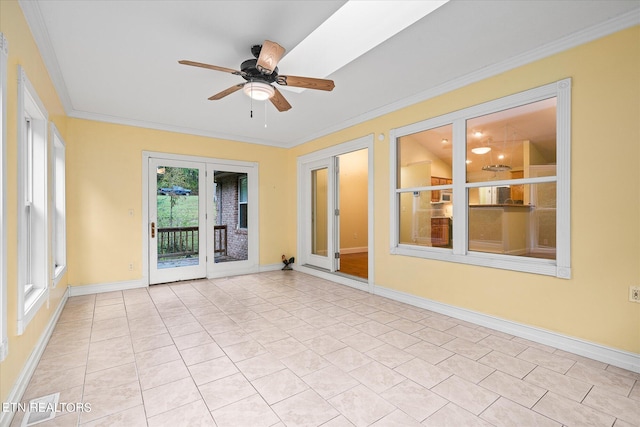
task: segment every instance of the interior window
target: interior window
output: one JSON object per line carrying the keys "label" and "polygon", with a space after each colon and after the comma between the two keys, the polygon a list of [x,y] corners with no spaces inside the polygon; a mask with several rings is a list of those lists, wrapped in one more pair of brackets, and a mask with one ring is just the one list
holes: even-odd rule
{"label": "interior window", "polygon": [[570,83],[568,79],[393,130],[395,175],[396,183],[392,196],[396,205],[392,219],[392,253],[496,267],[566,277],[570,275],[569,179],[570,173]]}
{"label": "interior window", "polygon": [[452,189],[452,164],[453,126],[448,124],[434,128],[404,136],[398,139],[398,155],[397,178],[400,189],[399,196],[400,201],[399,206],[400,230],[399,243],[432,247],[451,248],[453,204]]}
{"label": "interior window", "polygon": [[[468,183],[483,183],[482,187],[468,187],[468,249],[472,251],[552,259],[556,258],[556,150],[556,97],[523,105],[466,120],[466,175]],[[534,183],[529,179],[542,176],[549,178],[548,182]]]}

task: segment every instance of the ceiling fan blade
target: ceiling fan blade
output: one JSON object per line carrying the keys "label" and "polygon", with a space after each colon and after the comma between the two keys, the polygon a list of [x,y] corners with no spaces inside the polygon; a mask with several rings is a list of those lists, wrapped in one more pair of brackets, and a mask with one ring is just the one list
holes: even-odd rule
{"label": "ceiling fan blade", "polygon": [[218,100],[231,94],[241,89],[245,84],[246,83],[241,83],[243,84],[238,84],[230,87],[208,98],[210,100]]}
{"label": "ceiling fan blade", "polygon": [[277,83],[281,85],[305,88],[310,89],[322,90],[327,91],[331,91],[334,89],[335,85],[332,80],[313,78],[306,77],[294,76],[279,75],[277,79]]}
{"label": "ceiling fan blade", "polygon": [[180,60],[179,63],[185,65],[193,66],[210,69],[229,73],[237,75],[242,75],[246,74],[244,72],[228,68],[213,65],[197,62],[186,60]]}
{"label": "ceiling fan blade", "polygon": [[278,111],[283,112],[288,110],[292,108],[291,106],[278,89],[274,87],[275,91],[274,96],[270,98],[270,99],[272,103],[278,110]]}
{"label": "ceiling fan blade", "polygon": [[267,40],[265,40],[262,46],[259,57],[257,62],[256,67],[261,73],[268,75],[272,74],[276,67],[278,62],[282,57],[286,49],[274,42]]}

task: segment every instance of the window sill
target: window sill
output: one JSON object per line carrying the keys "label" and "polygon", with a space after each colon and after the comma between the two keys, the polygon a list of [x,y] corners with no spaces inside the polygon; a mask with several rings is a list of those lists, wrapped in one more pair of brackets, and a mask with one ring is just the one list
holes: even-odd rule
{"label": "window sill", "polygon": [[570,269],[558,267],[556,260],[541,259],[535,258],[526,258],[518,256],[488,253],[472,252],[468,252],[466,255],[454,254],[451,249],[446,249],[427,247],[421,247],[409,245],[399,245],[391,250],[391,255],[409,256],[426,259],[471,265],[509,270],[550,276],[568,279],[570,278]]}
{"label": "window sill", "polygon": [[40,289],[36,289],[29,294],[24,303],[24,312],[22,317],[18,319],[18,335],[22,335],[30,322],[35,316],[43,304],[49,297],[49,292],[48,288],[42,288]]}
{"label": "window sill", "polygon": [[56,288],[57,285],[66,272],[66,265],[62,265],[64,266],[57,266],[54,271],[53,284],[53,288]]}

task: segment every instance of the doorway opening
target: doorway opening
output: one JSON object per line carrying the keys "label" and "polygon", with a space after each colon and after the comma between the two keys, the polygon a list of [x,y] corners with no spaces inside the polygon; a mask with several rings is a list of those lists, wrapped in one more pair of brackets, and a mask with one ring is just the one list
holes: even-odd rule
{"label": "doorway opening", "polygon": [[337,271],[341,273],[366,279],[368,278],[368,149],[362,149],[337,156],[339,166],[338,171],[339,177],[338,181],[339,205],[339,235],[337,241],[339,245],[340,262]]}
{"label": "doorway opening", "polygon": [[373,282],[372,254],[373,218],[371,214],[373,207],[373,178],[370,172],[373,162],[373,139],[372,135],[303,156],[298,159],[299,187],[299,225],[298,252],[300,260],[299,268],[303,271],[323,277],[361,289],[371,289]]}
{"label": "doorway opening", "polygon": [[143,271],[148,272],[148,283],[152,284],[253,273],[259,270],[258,235],[258,165],[253,163],[160,153],[143,152],[144,185],[143,216]]}

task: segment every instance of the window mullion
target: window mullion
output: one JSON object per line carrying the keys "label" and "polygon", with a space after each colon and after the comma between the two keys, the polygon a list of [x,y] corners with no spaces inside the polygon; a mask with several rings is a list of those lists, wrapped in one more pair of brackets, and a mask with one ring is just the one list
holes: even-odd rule
{"label": "window mullion", "polygon": [[453,159],[452,164],[453,174],[453,209],[452,228],[453,253],[457,255],[466,255],[468,243],[466,238],[467,228],[467,212],[468,198],[466,186],[466,123],[464,119],[458,119],[453,122]]}

